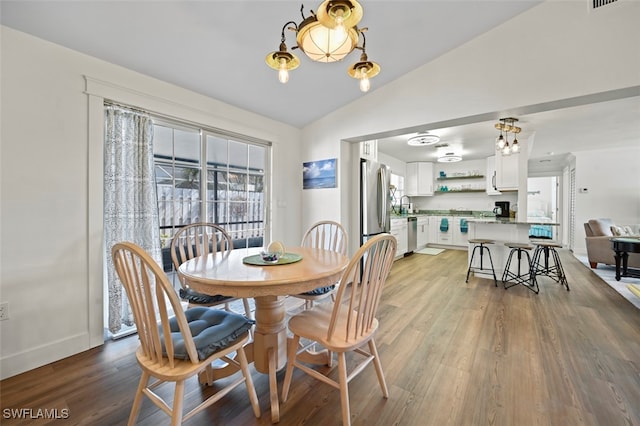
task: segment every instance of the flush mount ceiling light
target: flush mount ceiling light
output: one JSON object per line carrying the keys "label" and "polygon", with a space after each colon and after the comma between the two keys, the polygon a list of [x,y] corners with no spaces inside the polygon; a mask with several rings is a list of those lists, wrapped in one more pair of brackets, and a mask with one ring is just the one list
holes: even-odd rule
{"label": "flush mount ceiling light", "polygon": [[[367,92],[370,87],[369,79],[375,77],[380,71],[380,66],[376,63],[368,60],[366,52],[366,39],[364,33],[368,29],[356,27],[363,15],[363,9],[356,0],[325,0],[319,7],[317,14],[312,11],[310,17],[305,17],[303,11],[304,5],[300,10],[303,21],[299,24],[293,21],[285,22],[281,32],[281,41],[278,50],[267,54],[266,61],[268,66],[278,71],[280,83],[286,83],[289,78],[289,71],[297,68],[300,63],[296,56],[287,51],[285,29],[296,32],[296,45],[292,49],[300,49],[312,60],[317,62],[326,63],[341,61],[355,49],[361,50],[362,54],[358,62],[349,67],[348,72],[350,76],[359,80],[361,92]],[[358,46],[359,37],[362,36],[362,45]]]}
{"label": "flush mount ceiling light", "polygon": [[462,157],[452,152],[447,152],[442,156],[438,157],[437,162],[443,163],[446,162],[458,162],[462,160]]}
{"label": "flush mount ceiling light", "polygon": [[[504,156],[519,152],[519,144],[517,138],[517,134],[521,132],[521,128],[514,125],[519,119],[510,117],[500,119],[500,122],[493,125],[496,129],[500,130],[500,134],[496,140],[496,150],[500,150]],[[509,133],[514,133],[514,138],[511,146],[509,145],[508,138]]]}
{"label": "flush mount ceiling light", "polygon": [[426,133],[422,133],[412,137],[407,140],[407,144],[411,146],[424,146],[433,145],[439,142],[440,138],[439,136]]}

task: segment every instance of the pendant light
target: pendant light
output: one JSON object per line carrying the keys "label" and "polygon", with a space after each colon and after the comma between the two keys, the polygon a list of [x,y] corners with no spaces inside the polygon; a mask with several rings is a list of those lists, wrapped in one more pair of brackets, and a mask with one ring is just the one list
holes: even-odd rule
{"label": "pendant light", "polygon": [[363,10],[361,5],[355,0],[325,0],[319,7],[316,15],[319,22],[326,27],[340,31],[343,31],[349,28],[355,27],[360,21],[363,15]]}
{"label": "pendant light", "polygon": [[287,26],[293,22],[294,26],[296,22],[290,21],[283,26],[281,34],[281,42],[279,46],[279,50],[269,53],[266,58],[267,65],[272,68],[278,70],[278,77],[280,82],[284,84],[288,82],[289,78],[289,70],[297,69],[300,64],[299,58],[287,51],[286,41],[284,32]]}
{"label": "pendant light", "polygon": [[366,52],[366,40],[364,32],[367,29],[363,29],[360,33],[363,38],[363,43],[361,48],[362,52],[360,59],[360,61],[354,64],[349,68],[348,73],[351,77],[358,79],[360,82],[360,90],[363,92],[367,92],[370,87],[370,83],[369,79],[375,77],[380,71],[380,66],[376,63],[368,60]]}
{"label": "pendant light", "polygon": [[496,140],[496,148],[500,150],[504,148],[505,144],[505,141],[501,130],[499,137]]}
{"label": "pendant light", "polygon": [[[300,64],[298,58],[287,50],[284,30],[287,29],[295,32],[297,45],[291,49],[299,49],[308,57],[315,62],[328,63],[340,61],[356,49],[361,50],[360,60],[351,66],[348,70],[348,74],[359,81],[360,91],[365,92],[370,89],[370,79],[376,76],[380,71],[380,66],[376,63],[369,60],[366,53],[366,41],[364,33],[368,28],[358,28],[357,24],[361,21],[363,14],[362,6],[356,0],[325,0],[320,4],[317,14],[312,11],[310,16],[304,17],[304,5],[300,9],[302,20],[299,25],[292,21],[287,22],[282,28],[279,49],[267,55],[266,62],[268,66],[278,71],[279,81],[284,84],[289,80],[289,71],[297,68]],[[362,34],[362,46],[357,45]]]}
{"label": "pendant light", "polygon": [[[519,144],[516,135],[521,132],[521,128],[513,124],[519,120],[516,118],[509,117],[500,119],[500,122],[495,124],[494,127],[500,131],[500,135],[496,140],[496,150],[501,151],[503,156],[507,156],[513,153],[519,153]],[[508,135],[510,132],[514,134],[514,138],[511,147],[509,144],[508,139]],[[504,132],[504,138],[503,135],[503,130]]]}
{"label": "pendant light", "polygon": [[519,144],[516,136],[514,134],[514,138],[513,143],[511,149],[512,152],[514,153],[518,153],[519,151]]}

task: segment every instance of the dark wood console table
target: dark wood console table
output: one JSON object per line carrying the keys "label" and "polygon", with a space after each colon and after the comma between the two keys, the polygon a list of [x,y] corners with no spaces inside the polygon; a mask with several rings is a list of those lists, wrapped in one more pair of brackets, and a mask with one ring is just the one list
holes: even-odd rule
{"label": "dark wood console table", "polygon": [[[611,238],[612,247],[615,252],[616,268],[616,280],[619,281],[621,277],[640,277],[640,271],[634,271],[636,270],[629,271],[627,270],[628,258],[628,253],[640,253],[640,238],[619,237],[619,238]],[[622,264],[622,272],[621,269],[621,262]]]}

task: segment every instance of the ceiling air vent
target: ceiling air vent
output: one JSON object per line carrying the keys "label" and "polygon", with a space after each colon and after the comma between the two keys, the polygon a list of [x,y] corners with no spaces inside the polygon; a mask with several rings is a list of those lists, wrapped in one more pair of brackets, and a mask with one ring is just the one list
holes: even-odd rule
{"label": "ceiling air vent", "polygon": [[592,8],[595,9],[605,6],[612,3],[616,2],[618,0],[592,0]]}

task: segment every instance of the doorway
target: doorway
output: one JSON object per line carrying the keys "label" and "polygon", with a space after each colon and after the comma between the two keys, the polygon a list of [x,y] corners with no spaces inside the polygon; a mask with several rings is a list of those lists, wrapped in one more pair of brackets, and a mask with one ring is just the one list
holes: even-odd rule
{"label": "doorway", "polygon": [[[527,186],[528,190],[527,197],[527,216],[530,220],[542,223],[559,223],[559,199],[558,195],[559,178],[555,176],[547,177],[532,177],[528,178]],[[530,235],[539,238],[543,238],[557,240],[560,233],[560,226],[550,226],[540,225],[532,228]]]}

